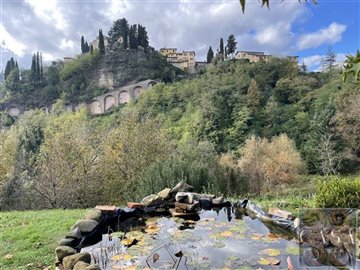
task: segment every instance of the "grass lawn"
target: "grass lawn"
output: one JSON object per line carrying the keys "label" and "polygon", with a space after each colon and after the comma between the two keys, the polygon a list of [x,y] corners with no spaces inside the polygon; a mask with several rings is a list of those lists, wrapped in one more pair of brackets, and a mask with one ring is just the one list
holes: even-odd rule
{"label": "grass lawn", "polygon": [[78,220],[83,218],[85,214],[88,210],[44,210],[42,211],[24,211],[0,212],[0,270],[30,269],[43,269],[50,265],[52,267],[47,269],[55,269],[54,264],[55,259],[54,250],[57,246],[57,242],[68,232],[70,227]]}

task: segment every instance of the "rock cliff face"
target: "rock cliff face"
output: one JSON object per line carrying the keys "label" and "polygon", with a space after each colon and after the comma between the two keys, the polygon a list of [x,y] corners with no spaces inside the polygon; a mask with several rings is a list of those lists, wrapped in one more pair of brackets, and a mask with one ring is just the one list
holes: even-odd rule
{"label": "rock cliff face", "polygon": [[87,74],[86,79],[88,81],[87,85],[90,87],[96,86],[102,88],[106,88],[110,90],[117,89],[127,84],[141,81],[149,79],[168,81],[174,79],[176,75],[181,73],[181,71],[170,64],[159,54],[153,51],[149,52],[145,52],[141,50],[136,51],[132,50],[117,49],[113,51],[109,51],[105,56],[101,58],[97,67],[96,67]]}

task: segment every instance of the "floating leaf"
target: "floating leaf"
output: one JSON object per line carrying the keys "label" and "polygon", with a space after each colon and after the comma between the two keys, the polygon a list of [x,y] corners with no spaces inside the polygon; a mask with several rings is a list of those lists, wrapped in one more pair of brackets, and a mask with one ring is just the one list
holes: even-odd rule
{"label": "floating leaf", "polygon": [[224,237],[232,237],[233,235],[234,234],[230,231],[225,231],[220,234],[220,235]]}
{"label": "floating leaf", "polygon": [[263,234],[255,233],[253,233],[251,237],[251,239],[255,240],[259,240],[263,238],[265,236]]}
{"label": "floating leaf", "polygon": [[234,261],[240,260],[239,259],[239,257],[234,255],[232,256],[231,257],[230,255],[229,260]]}
{"label": "floating leaf", "polygon": [[274,257],[279,256],[280,254],[280,250],[276,249],[266,249],[261,252],[264,253],[269,256]]}
{"label": "floating leaf", "polygon": [[225,244],[221,242],[215,242],[213,246],[216,248],[221,248],[225,247]]}
{"label": "floating leaf", "polygon": [[263,265],[276,265],[280,264],[280,260],[276,258],[269,257],[267,258],[260,258],[260,260],[258,260],[258,264]]}
{"label": "floating leaf", "polygon": [[134,257],[132,255],[128,254],[117,254],[119,255],[115,255],[111,257],[111,260],[115,261],[126,260],[130,260]]}
{"label": "floating leaf", "polygon": [[134,244],[137,240],[134,238],[130,238],[126,239],[124,239],[121,241],[121,245],[122,244],[125,246],[130,246]]}
{"label": "floating leaf", "polygon": [[153,262],[154,263],[155,263],[159,260],[160,256],[158,253],[154,253],[152,258]]}
{"label": "floating leaf", "polygon": [[294,255],[299,255],[300,251],[299,253],[299,247],[297,246],[287,246],[285,250],[287,254]]}

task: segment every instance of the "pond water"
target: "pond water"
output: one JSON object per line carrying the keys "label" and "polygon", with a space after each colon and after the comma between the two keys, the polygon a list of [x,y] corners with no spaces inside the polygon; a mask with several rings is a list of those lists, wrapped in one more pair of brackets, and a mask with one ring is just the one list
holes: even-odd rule
{"label": "pond water", "polygon": [[[82,249],[83,252],[91,252],[93,259],[93,263],[98,263],[103,270],[118,269],[244,269],[288,269],[287,259],[289,255],[295,270],[299,268],[299,248],[295,239],[290,235],[283,232],[275,231],[258,220],[246,216],[232,208],[224,208],[216,210],[203,210],[198,216],[196,221],[170,217],[147,218],[141,226],[133,225],[128,227],[128,232],[119,232],[103,235],[103,239],[100,243]],[[331,269],[327,267],[322,269]]]}

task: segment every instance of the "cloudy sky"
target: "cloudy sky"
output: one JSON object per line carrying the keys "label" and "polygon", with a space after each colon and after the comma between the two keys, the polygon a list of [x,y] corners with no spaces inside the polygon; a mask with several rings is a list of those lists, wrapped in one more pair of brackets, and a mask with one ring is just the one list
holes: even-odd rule
{"label": "cloudy sky", "polygon": [[306,4],[299,4],[298,0],[272,0],[270,9],[262,8],[258,0],[247,0],[246,12],[242,14],[238,0],[94,0],[1,0],[1,22],[0,29],[1,51],[1,69],[12,56],[16,58],[22,67],[29,68],[32,54],[36,51],[41,51],[46,61],[61,59],[65,56],[73,56],[80,53],[80,39],[83,34],[88,42],[96,37],[99,29],[103,29],[104,34],[108,32],[114,20],[125,17],[131,24],[140,23],[147,27],[151,45],[157,49],[164,47],[176,47],[180,50],[194,50],[199,61],[205,60],[207,50],[211,45],[215,51],[222,36],[225,41],[230,34],[235,34],[238,44],[238,50],[253,50],[278,55],[297,55],[313,70],[318,67],[321,57],[326,53],[328,46],[332,45],[340,60],[344,59],[346,54],[356,52],[360,47],[360,0],[318,0],[318,5]]}

